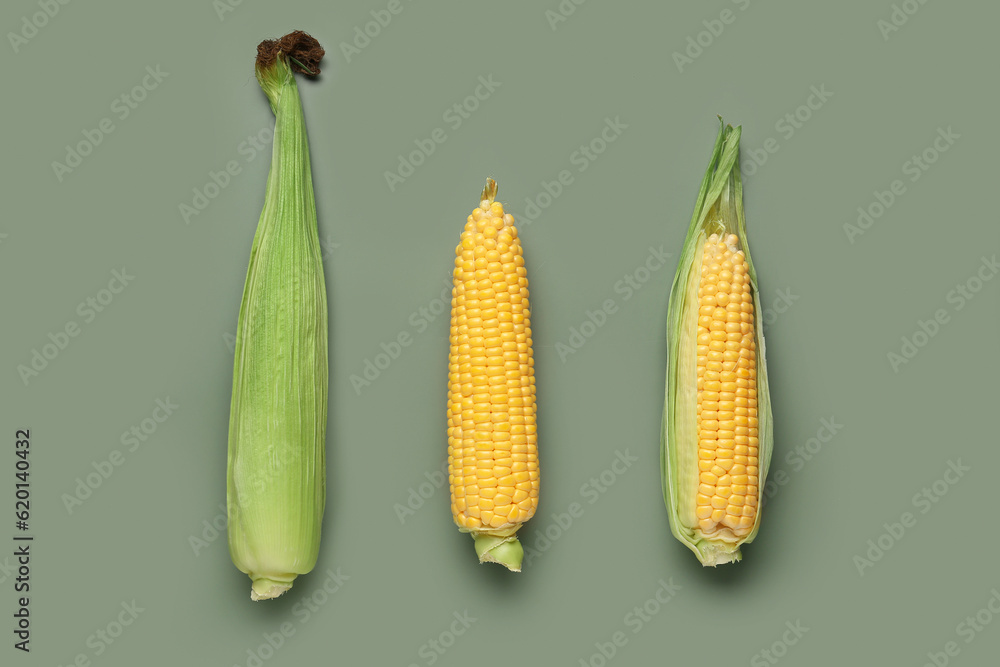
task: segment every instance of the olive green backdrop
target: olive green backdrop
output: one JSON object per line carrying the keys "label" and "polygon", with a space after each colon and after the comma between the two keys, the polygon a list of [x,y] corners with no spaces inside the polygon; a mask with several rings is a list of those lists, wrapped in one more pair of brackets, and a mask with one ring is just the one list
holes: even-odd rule
{"label": "olive green backdrop", "polygon": [[[0,599],[3,665],[605,665],[689,664],[700,657],[718,665],[991,664],[1000,648],[996,507],[1000,226],[995,205],[995,5],[970,2],[845,2],[823,5],[753,0],[652,4],[637,2],[322,2],[243,0],[159,3],[16,0],[0,8],[4,101],[0,305],[5,321],[0,367]],[[312,32],[328,49],[321,78],[300,83],[313,160],[331,314],[328,500],[320,564],[279,602],[251,604],[248,579],[231,565],[224,537],[225,464],[234,326],[269,163],[271,112],[252,74],[256,43],[299,28]],[[775,421],[775,446],[762,529],[740,564],[707,571],[670,535],[657,472],[667,296],[701,177],[718,128],[717,114],[742,127],[748,230],[767,315],[766,339]],[[531,284],[543,479],[539,512],[521,533],[530,555],[522,575],[476,564],[471,540],[453,527],[443,482],[448,277],[459,232],[488,175],[498,179],[501,201],[519,218]],[[30,575],[31,653],[14,650],[14,533],[34,535]],[[14,526],[15,429],[30,428],[31,519],[26,533]]]}

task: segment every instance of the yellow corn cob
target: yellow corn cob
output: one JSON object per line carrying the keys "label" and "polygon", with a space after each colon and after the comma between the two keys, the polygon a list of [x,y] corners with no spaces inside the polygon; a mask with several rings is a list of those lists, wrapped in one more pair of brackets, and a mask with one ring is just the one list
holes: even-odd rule
{"label": "yellow corn cob", "polygon": [[538,502],[539,484],[535,416],[535,393],[527,281],[520,240],[513,219],[495,199],[498,185],[489,178],[478,206],[469,217],[456,252],[453,286],[449,365],[448,430],[449,477],[453,518],[462,531],[471,533],[481,562],[499,562],[514,571],[520,571],[523,550],[515,535],[520,526],[533,516]]}
{"label": "yellow corn cob", "polygon": [[741,129],[722,125],[694,212],[671,291],[667,326],[668,340],[666,390],[661,446],[663,489],[673,534],[694,552],[705,566],[741,560],[740,546],[753,540],[759,527],[761,491],[767,473],[773,440],[760,304],[755,270],[748,251],[738,158]]}
{"label": "yellow corn cob", "polygon": [[697,336],[697,409],[699,486],[697,496],[681,498],[682,507],[692,525],[696,523],[705,537],[745,537],[753,527],[758,501],[758,435],[756,369],[754,334],[754,309],[746,259],[735,234],[730,234],[723,240],[713,233],[705,244],[701,260],[701,276],[698,294],[699,312]]}

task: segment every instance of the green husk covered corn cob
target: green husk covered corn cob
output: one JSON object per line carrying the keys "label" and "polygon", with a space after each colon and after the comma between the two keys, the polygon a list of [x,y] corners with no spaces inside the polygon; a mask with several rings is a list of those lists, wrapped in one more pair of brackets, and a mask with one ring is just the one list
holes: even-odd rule
{"label": "green husk covered corn cob", "polygon": [[667,364],[665,405],[661,435],[661,469],[664,495],[672,533],[708,567],[741,560],[740,546],[752,541],[758,532],[761,514],[761,500],[772,448],[772,419],[765,363],[763,324],[756,275],[747,244],[738,156],[741,128],[722,125],[700,191],[671,291],[667,321]]}
{"label": "green husk covered corn cob", "polygon": [[297,575],[308,573],[317,561],[325,499],[325,440],[328,395],[327,306],[309,154],[303,115],[293,70],[315,76],[324,51],[315,39],[298,30],[278,40],[263,41],[258,48],[255,73],[275,115],[272,162],[267,184],[264,206],[253,242],[237,329],[228,450],[227,493],[229,547],[233,563],[252,578],[252,600],[275,598],[290,588]]}

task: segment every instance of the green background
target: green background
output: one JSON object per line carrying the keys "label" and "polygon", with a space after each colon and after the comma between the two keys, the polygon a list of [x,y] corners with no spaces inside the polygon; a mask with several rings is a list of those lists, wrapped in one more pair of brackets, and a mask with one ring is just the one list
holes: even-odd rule
{"label": "green background", "polygon": [[[32,653],[16,652],[5,629],[0,664],[69,665],[81,655],[95,665],[251,665],[267,634],[288,622],[295,633],[261,664],[477,665],[604,663],[597,644],[625,638],[608,664],[645,665],[709,657],[711,664],[770,664],[764,649],[791,665],[922,664],[954,640],[958,665],[987,665],[1000,649],[1000,618],[970,634],[958,626],[985,607],[1000,580],[996,518],[999,280],[988,281],[960,310],[948,295],[1000,249],[995,197],[995,34],[1000,8],[983,2],[926,3],[886,40],[878,24],[894,12],[890,2],[583,3],[553,29],[547,14],[558,2],[408,2],[350,62],[340,47],[388,4],[244,0],[223,13],[210,2],[139,3],[116,1],[65,4],[25,44],[0,46],[5,79],[0,309],[6,320],[0,364],[0,544],[13,545],[14,429],[31,428]],[[278,602],[251,604],[248,583],[205,523],[222,519],[234,331],[251,241],[262,203],[270,152],[253,155],[244,142],[274,122],[251,69],[257,42],[301,27],[328,49],[320,79],[300,82],[312,153],[331,314],[328,502],[320,564]],[[669,532],[657,472],[667,292],[718,124],[716,114],[743,127],[744,165],[773,138],[777,151],[744,172],[749,234],[765,306],[778,302],[766,330],[775,430],[771,491],[760,532],[741,564],[708,571]],[[538,553],[519,576],[476,563],[471,540],[453,527],[445,487],[401,520],[399,510],[444,461],[447,314],[418,325],[420,308],[437,310],[460,230],[488,175],[499,180],[501,201],[524,223],[527,206],[564,169],[574,178],[535,221],[521,226],[531,284],[543,481],[539,511],[521,535]],[[448,138],[393,192],[383,176],[439,126]],[[61,182],[51,167],[106,117],[115,129]],[[356,391],[350,379],[404,331],[413,341],[371,384]],[[81,329],[38,375],[23,379],[18,369],[71,321]],[[906,189],[853,243],[844,230],[897,178]],[[187,224],[180,211],[232,159],[241,171]],[[482,75],[501,85],[456,129],[442,115],[474,92]],[[88,322],[77,308],[124,268],[134,279]],[[948,318],[910,360],[893,368],[889,358],[941,308]],[[599,136],[608,117],[628,126],[582,173],[573,154]],[[959,136],[914,183],[903,165],[932,145],[940,127]],[[132,452],[121,435],[151,416],[159,398],[180,406]],[[124,119],[111,105],[143,80],[148,66],[168,74]],[[609,298],[617,309],[575,353],[564,353],[572,333]],[[661,247],[673,256],[630,296],[616,286]],[[68,507],[65,499],[118,449],[121,463],[82,503]],[[15,606],[9,545],[0,549],[0,609],[8,629]],[[19,34],[41,5],[18,0],[0,8],[0,27]],[[144,610],[109,646],[96,638],[132,600]],[[653,597],[664,580],[681,588],[636,630],[635,611]],[[465,611],[476,620],[442,655],[429,646]],[[309,615],[297,614],[336,569],[350,578]],[[672,54],[689,48],[688,38],[708,45],[679,71]],[[942,480],[950,461],[970,469],[952,486]],[[876,563],[858,565],[878,540],[891,546]],[[886,532],[906,511],[914,518],[898,540]],[[803,109],[814,86],[832,94],[814,110]],[[609,471],[618,453],[636,459],[621,475]],[[786,622],[809,629],[793,646]],[[798,112],[805,120],[790,134],[784,117]],[[831,440],[820,420],[842,424]],[[583,511],[564,527],[572,502]]]}

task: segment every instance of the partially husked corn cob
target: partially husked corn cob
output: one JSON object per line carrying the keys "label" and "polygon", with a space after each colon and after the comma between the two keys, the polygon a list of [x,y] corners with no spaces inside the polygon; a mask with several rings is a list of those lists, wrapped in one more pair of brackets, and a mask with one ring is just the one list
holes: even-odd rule
{"label": "partially husked corn cob", "polygon": [[761,494],[772,447],[772,424],[765,363],[761,311],[755,271],[748,252],[738,160],[740,128],[722,127],[701,189],[671,293],[668,315],[668,363],[661,454],[664,493],[673,534],[695,552],[705,566],[741,560],[740,546],[753,540],[759,527]]}
{"label": "partially husked corn cob", "polygon": [[471,533],[481,562],[499,562],[514,571],[520,571],[523,551],[515,532],[534,515],[538,502],[539,478],[535,416],[535,390],[527,281],[520,239],[512,218],[495,199],[498,185],[489,178],[479,205],[468,218],[456,254],[453,282],[450,340],[448,406],[447,412],[449,476],[453,519],[462,531]]}

